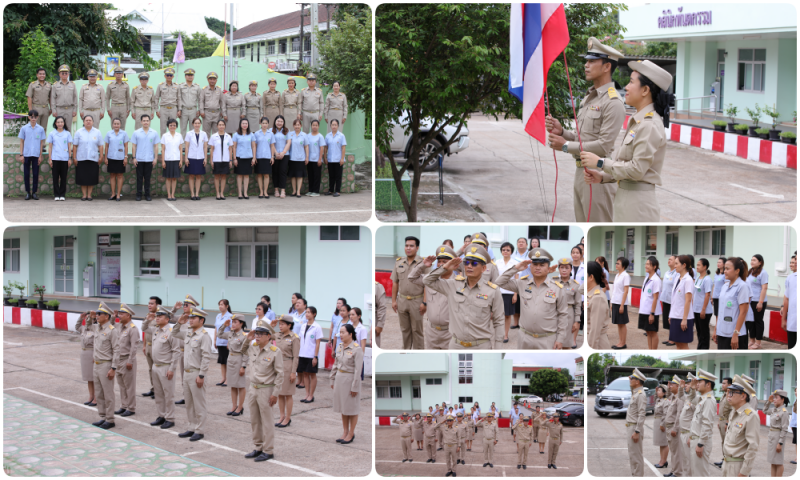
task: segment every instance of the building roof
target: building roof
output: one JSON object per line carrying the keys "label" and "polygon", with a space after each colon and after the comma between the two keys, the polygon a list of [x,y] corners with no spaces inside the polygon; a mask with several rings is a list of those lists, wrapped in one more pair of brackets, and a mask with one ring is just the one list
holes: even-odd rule
{"label": "building roof", "polygon": [[[208,28],[203,13],[199,11],[180,11],[172,4],[168,4],[167,8],[164,12],[163,19],[163,30],[166,37],[171,38],[170,33],[174,31],[183,31],[188,35],[196,33],[205,33],[209,38],[221,40],[220,36]],[[106,16],[110,18],[121,16],[129,16],[129,23],[143,34],[160,35],[162,31],[162,4],[147,4],[128,11],[122,10],[105,10]]]}
{"label": "building roof", "polygon": [[[295,28],[299,29],[300,23],[299,16],[299,12],[293,12],[252,23],[234,32],[234,42],[251,37],[264,35],[273,32]],[[325,27],[321,24],[328,21],[328,9],[321,4],[318,9],[318,21],[321,30]],[[309,9],[306,8],[303,15],[304,26],[310,25],[310,16]],[[334,9],[332,6],[330,9],[332,14]]]}
{"label": "building roof", "polygon": [[575,360],[576,365],[578,363],[579,363],[583,362],[583,358],[581,357],[577,357]]}
{"label": "building roof", "polygon": [[548,366],[529,366],[522,365],[518,366],[513,366],[512,369],[513,372],[534,372],[540,370],[551,370],[560,371],[562,368],[556,368]]}

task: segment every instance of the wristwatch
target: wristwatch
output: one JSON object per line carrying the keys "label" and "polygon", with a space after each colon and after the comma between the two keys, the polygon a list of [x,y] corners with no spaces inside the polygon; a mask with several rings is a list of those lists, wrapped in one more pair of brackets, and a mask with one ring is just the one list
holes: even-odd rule
{"label": "wristwatch", "polygon": [[116,370],[117,368],[116,367],[112,367],[112,370]]}
{"label": "wristwatch", "polygon": [[637,434],[641,433],[637,430],[635,430],[635,433]]}
{"label": "wristwatch", "polygon": [[204,375],[199,375],[199,378],[204,379]]}
{"label": "wristwatch", "polygon": [[602,169],[605,161],[605,158],[599,158],[597,162],[597,167],[595,168]]}
{"label": "wristwatch", "polygon": [[697,446],[701,448],[705,447],[704,446],[704,444],[698,443]]}
{"label": "wristwatch", "polygon": [[568,146],[569,142],[565,142],[561,148],[561,149],[564,153],[568,153]]}
{"label": "wristwatch", "polygon": [[422,302],[423,305],[427,306],[427,303],[426,302]]}

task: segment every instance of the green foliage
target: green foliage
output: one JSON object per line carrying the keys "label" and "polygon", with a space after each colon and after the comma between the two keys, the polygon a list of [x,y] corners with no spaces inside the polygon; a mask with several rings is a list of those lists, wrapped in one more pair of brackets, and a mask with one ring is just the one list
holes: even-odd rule
{"label": "green foliage", "polygon": [[[176,39],[181,34],[184,49],[185,59],[188,60],[209,57],[214,53],[219,43],[216,39],[210,38],[204,33],[199,32],[189,35],[185,32],[181,31],[175,31],[171,33]],[[171,61],[174,55],[178,43],[171,43],[165,47],[165,60]],[[175,81],[184,81],[180,78]]]}
{"label": "green foliage", "polygon": [[10,285],[3,285],[2,289],[6,297],[12,295],[13,291],[13,287]]}
{"label": "green foliage", "polygon": [[49,307],[55,307],[60,305],[60,301],[59,301],[55,299],[49,301],[45,304]]}
{"label": "green foliage", "polygon": [[20,299],[14,298],[12,298],[8,300],[9,305],[10,304],[18,304],[19,300]]}
{"label": "green foliage", "polygon": [[[354,3],[337,3],[335,10],[331,4],[331,20],[335,22],[338,25],[345,20],[347,16],[353,17],[363,24],[371,24],[372,18],[372,12],[370,7],[366,4]],[[326,7],[322,4],[318,7],[322,9]]]}
{"label": "green foliage", "polygon": [[545,398],[552,394],[561,394],[567,392],[569,388],[568,382],[565,376],[560,372],[548,369],[543,369],[532,373],[529,383],[529,391],[538,396]]}
{"label": "green foliage", "polygon": [[619,365],[612,354],[605,353],[603,354],[593,354],[589,356],[587,368],[588,377],[587,378],[587,385],[594,385],[605,382],[605,368],[610,365]]}
{"label": "green foliage", "polygon": [[779,134],[780,137],[789,138],[796,138],[796,134],[794,132],[784,131]]}
{"label": "green foliage", "polygon": [[383,168],[379,166],[375,168],[375,178],[386,179],[390,179],[394,177],[392,177],[391,168],[388,164],[384,164]]}
{"label": "green foliage", "polygon": [[731,121],[730,123],[735,123],[735,117],[738,113],[738,107],[733,105],[732,103],[729,103],[726,108],[725,110],[725,114],[729,117]]}
{"label": "green foliage", "polygon": [[[226,23],[223,21],[213,17],[204,17],[206,22],[207,27],[212,31],[221,37],[226,35]],[[230,33],[232,27],[234,32],[238,29],[228,23],[227,26],[227,34],[231,34]]]}
{"label": "green foliage", "polygon": [[564,375],[567,381],[570,382],[574,379],[573,378],[570,373],[568,368],[562,368],[560,371],[561,374]]}
{"label": "green foliage", "polygon": [[772,128],[776,130],[779,123],[778,118],[780,115],[776,107],[763,106],[762,112],[771,117],[772,119]]}
{"label": "green foliage", "polygon": [[747,131],[749,128],[749,126],[745,124],[737,124],[734,126],[734,130],[741,131]]}
{"label": "green foliage", "polygon": [[[7,77],[4,93],[4,110],[16,113],[28,113],[26,92],[30,82],[36,80],[36,70],[41,67],[47,70],[46,80],[52,83],[55,79],[55,52],[54,47],[40,27],[29,32],[20,39],[17,63],[12,77]],[[28,119],[20,119],[14,127],[20,128]],[[10,129],[7,133],[11,133]]]}
{"label": "green foliage", "polygon": [[640,366],[655,367],[668,368],[670,364],[662,360],[655,357],[649,355],[639,354],[635,354],[628,358],[623,364],[623,366]]}
{"label": "green foliage", "polygon": [[715,120],[710,123],[715,126],[723,126],[723,127],[727,125],[727,122],[720,120]]}
{"label": "green foliage", "polygon": [[751,120],[754,126],[759,127],[760,118],[762,111],[761,107],[756,103],[754,108],[750,109],[749,107],[745,107],[745,111],[748,116]]}
{"label": "green foliage", "polygon": [[677,57],[677,43],[673,42],[647,42],[644,55],[653,56],[664,56]]}
{"label": "green foliage", "polygon": [[520,401],[519,400],[523,397],[520,395],[515,395],[514,398],[515,403]]}
{"label": "green foliage", "polygon": [[9,285],[14,289],[20,290],[19,291],[21,296],[23,295],[25,290],[27,288],[25,284],[21,283],[22,282],[12,281],[14,282],[9,282]]}
{"label": "green foliage", "polygon": [[38,300],[37,300],[33,298],[29,298],[24,302],[28,305],[38,305]]}
{"label": "green foliage", "polygon": [[769,133],[769,129],[765,128],[757,128],[756,130],[755,128],[755,133],[759,134],[764,135]]}
{"label": "green foliage", "polygon": [[42,299],[43,301],[43,296],[45,292],[46,288],[44,285],[42,285],[34,284],[34,288],[33,290],[35,294],[39,295],[41,301]]}

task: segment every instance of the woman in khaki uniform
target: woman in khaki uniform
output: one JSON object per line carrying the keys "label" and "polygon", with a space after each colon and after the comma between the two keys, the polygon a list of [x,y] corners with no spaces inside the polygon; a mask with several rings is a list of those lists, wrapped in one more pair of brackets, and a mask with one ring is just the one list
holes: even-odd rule
{"label": "woman in khaki uniform", "polygon": [[467,451],[471,451],[472,443],[475,439],[476,429],[475,422],[473,416],[475,412],[475,408],[472,406],[470,415],[464,421],[467,429],[466,448]]}
{"label": "woman in khaki uniform", "polygon": [[621,145],[616,150],[614,158],[601,158],[594,154],[585,151],[581,153],[581,165],[591,169],[584,174],[586,183],[610,183],[617,182],[619,186],[614,201],[613,222],[660,222],[660,209],[656,199],[655,187],[662,185],[661,176],[666,150],[666,138],[665,129],[669,124],[669,107],[674,96],[668,92],[672,84],[672,75],[649,60],[628,63],[633,72],[629,83],[626,87],[626,104],[638,110],[630,120]]}
{"label": "woman in khaki uniform", "polygon": [[279,421],[274,426],[281,428],[288,427],[291,423],[291,416],[293,408],[293,395],[296,390],[295,383],[299,361],[300,343],[300,338],[292,331],[294,324],[294,317],[286,315],[282,315],[278,323],[279,332],[275,337],[276,345],[282,352],[284,368],[284,380],[282,388],[278,393],[278,403],[281,416]]}
{"label": "woman in khaki uniform", "polygon": [[665,422],[667,409],[669,404],[667,389],[663,384],[656,387],[656,394],[657,398],[654,410],[653,441],[653,445],[659,446],[660,450],[660,463],[653,465],[657,468],[666,468],[668,465],[669,448]]}
{"label": "woman in khaki uniform", "polygon": [[412,428],[413,439],[417,444],[417,450],[422,452],[423,438],[423,420],[420,413],[416,413],[413,419]]}
{"label": "woman in khaki uniform", "polygon": [[785,441],[788,435],[791,414],[787,407],[789,403],[787,391],[782,390],[776,390],[768,398],[762,411],[765,415],[769,416],[769,425],[770,427],[768,437],[767,460],[770,465],[772,477],[782,477],[784,472],[784,459]]}
{"label": "woman in khaki uniform", "polygon": [[258,85],[257,81],[253,80],[249,82],[249,92],[244,95],[244,104],[245,118],[247,118],[250,126],[251,132],[255,132],[260,122],[262,115],[261,100],[261,96],[257,94],[256,90]]}
{"label": "woman in khaki uniform", "polygon": [[[244,330],[246,326],[244,316],[236,313],[231,319],[227,319],[220,327],[217,332],[217,337],[229,341],[227,346],[229,352],[226,365],[226,381],[231,390],[232,410],[226,413],[230,416],[239,416],[244,413],[243,405],[246,397],[247,380],[245,374],[248,358],[242,351],[244,346],[247,341],[247,336]],[[226,331],[229,326],[230,330]]]}
{"label": "woman in khaki uniform", "polygon": [[564,349],[573,349],[576,344],[573,332],[580,327],[582,308],[583,285],[576,280],[570,278],[572,270],[571,260],[565,258],[558,259],[558,268],[559,276],[553,278],[564,286],[562,292],[567,296],[571,321],[569,323],[569,329],[562,347]]}
{"label": "woman in khaki uniform", "polygon": [[[245,118],[245,103],[244,96],[239,93],[239,88],[238,81],[235,80],[229,83],[229,91],[223,95],[222,108],[223,117],[226,122],[226,133],[232,135],[237,132],[240,119]],[[249,125],[258,125],[257,120],[256,122]]]}
{"label": "woman in khaki uniform", "polygon": [[586,278],[586,293],[588,343],[592,348],[602,350],[611,348],[610,342],[607,334],[607,330],[610,322],[609,305],[606,297],[603,292],[606,287],[604,276],[603,269],[598,262],[592,261],[587,263]]}
{"label": "woman in khaki uniform", "polygon": [[285,125],[291,126],[298,115],[299,111],[299,92],[296,88],[296,80],[290,77],[287,81],[288,89],[283,91],[280,98],[280,105],[281,115],[284,117]]}
{"label": "woman in khaki uniform", "polygon": [[268,82],[268,90],[262,93],[261,107],[262,111],[262,115],[266,117],[273,123],[276,117],[282,114],[281,105],[281,93],[276,90],[277,82],[275,78],[270,78]]}
{"label": "woman in khaki uniform", "polygon": [[[82,350],[81,357],[81,372],[83,381],[87,382],[90,398],[84,405],[92,406],[96,406],[93,377],[94,365],[93,349],[94,351],[94,333],[91,327],[95,321],[94,312],[84,312],[79,317],[75,325],[75,329],[81,336],[81,346]],[[86,325],[83,325],[84,319],[86,320]]]}
{"label": "woman in khaki uniform", "polygon": [[538,425],[538,435],[539,453],[544,454],[545,447],[547,440],[548,434],[547,423],[548,425],[547,415],[545,412],[541,412],[534,420]]}
{"label": "woman in khaki uniform", "polygon": [[333,88],[333,92],[329,93],[326,98],[324,108],[324,119],[329,127],[332,119],[338,120],[341,127],[343,127],[346,121],[347,115],[347,100],[346,95],[340,92],[340,84],[338,81],[334,81],[332,86]]}
{"label": "woman in khaki uniform", "polygon": [[342,437],[337,440],[338,443],[345,444],[352,443],[355,437],[355,428],[357,423],[360,406],[359,396],[361,388],[361,382],[360,375],[363,364],[363,352],[356,340],[355,328],[350,324],[345,324],[340,329],[341,342],[337,348],[336,357],[330,376],[332,382],[331,387],[334,391],[334,399],[333,412],[341,414],[344,431]]}

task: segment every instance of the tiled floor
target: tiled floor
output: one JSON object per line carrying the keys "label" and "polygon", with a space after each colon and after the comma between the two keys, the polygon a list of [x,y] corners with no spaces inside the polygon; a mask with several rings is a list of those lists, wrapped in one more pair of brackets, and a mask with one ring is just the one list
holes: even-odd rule
{"label": "tiled floor", "polygon": [[120,477],[143,476],[235,476],[229,473],[179,455],[174,454],[94,426],[7,394],[3,394],[3,470],[10,476],[84,477],[89,476]]}

